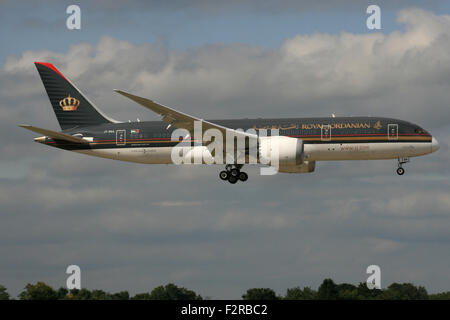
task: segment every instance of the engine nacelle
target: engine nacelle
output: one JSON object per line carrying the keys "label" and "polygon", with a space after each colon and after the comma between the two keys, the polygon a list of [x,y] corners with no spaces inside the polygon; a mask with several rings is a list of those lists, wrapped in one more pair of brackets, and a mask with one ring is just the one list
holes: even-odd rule
{"label": "engine nacelle", "polygon": [[286,167],[299,166],[304,162],[303,141],[300,139],[283,136],[271,136],[269,137],[260,137],[259,140],[258,155],[260,163],[267,164],[274,166],[278,165],[279,168]]}
{"label": "engine nacelle", "polygon": [[278,169],[279,172],[290,173],[306,173],[313,172],[315,169],[315,161],[305,161],[302,164],[298,165],[290,166],[286,165],[284,166],[280,165]]}

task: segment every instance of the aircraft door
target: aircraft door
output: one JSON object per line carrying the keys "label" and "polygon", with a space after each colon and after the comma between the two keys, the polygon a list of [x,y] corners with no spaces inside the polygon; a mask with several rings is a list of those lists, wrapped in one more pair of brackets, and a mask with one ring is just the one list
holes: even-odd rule
{"label": "aircraft door", "polygon": [[391,140],[398,140],[398,124],[388,124],[388,139]]}
{"label": "aircraft door", "polygon": [[118,146],[122,146],[126,144],[126,130],[116,130],[116,145]]}
{"label": "aircraft door", "polygon": [[328,125],[323,125],[321,129],[321,140],[324,141],[330,141],[331,139],[331,127],[328,123]]}

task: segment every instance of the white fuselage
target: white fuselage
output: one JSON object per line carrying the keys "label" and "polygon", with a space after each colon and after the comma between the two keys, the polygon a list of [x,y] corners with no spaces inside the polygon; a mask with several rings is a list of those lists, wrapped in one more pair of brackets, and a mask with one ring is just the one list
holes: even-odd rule
{"label": "white fuselage", "polygon": [[[354,143],[304,144],[304,150],[305,160],[312,161],[353,160],[365,160],[394,159],[406,157],[413,157],[425,155],[434,152],[438,147],[437,141],[433,138],[433,142],[394,142],[372,143]],[[117,160],[148,164],[173,164],[172,157],[173,147],[145,147],[141,148],[116,148],[104,149],[82,150],[74,151],[93,156]],[[206,147],[201,146],[192,148],[192,153],[187,155],[191,160],[186,163],[200,164],[205,163],[205,158],[210,163],[214,162],[211,155]]]}

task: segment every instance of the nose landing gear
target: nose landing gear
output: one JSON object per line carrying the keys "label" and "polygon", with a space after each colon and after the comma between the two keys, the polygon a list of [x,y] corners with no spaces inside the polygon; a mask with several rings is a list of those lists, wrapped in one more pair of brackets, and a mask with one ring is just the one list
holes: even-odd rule
{"label": "nose landing gear", "polygon": [[396,171],[398,175],[403,175],[405,172],[404,168],[402,167],[403,165],[404,164],[409,162],[410,161],[409,158],[405,157],[406,158],[398,158],[398,167]]}
{"label": "nose landing gear", "polygon": [[229,183],[233,184],[237,183],[238,180],[243,181],[243,182],[248,180],[248,174],[240,170],[243,166],[243,164],[239,164],[233,165],[230,164],[226,165],[225,170],[220,172],[218,177],[222,180],[228,180]]}

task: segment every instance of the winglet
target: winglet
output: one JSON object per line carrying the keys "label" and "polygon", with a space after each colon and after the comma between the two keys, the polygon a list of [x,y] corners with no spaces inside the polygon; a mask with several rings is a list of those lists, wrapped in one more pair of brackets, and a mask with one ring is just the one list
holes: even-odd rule
{"label": "winglet", "polygon": [[128,93],[119,89],[113,89],[113,91],[122,95],[127,96]]}
{"label": "winglet", "polygon": [[197,120],[197,118],[192,117],[188,115],[173,109],[162,105],[152,100],[131,94],[122,90],[114,89],[114,91],[143,106],[158,114],[162,115],[168,119],[172,119],[179,118],[175,120]]}
{"label": "winglet", "polygon": [[140,102],[145,101],[150,101],[154,103],[155,102],[149,99],[137,96],[121,90],[117,89],[114,89],[112,90],[138,103],[143,104]]}

